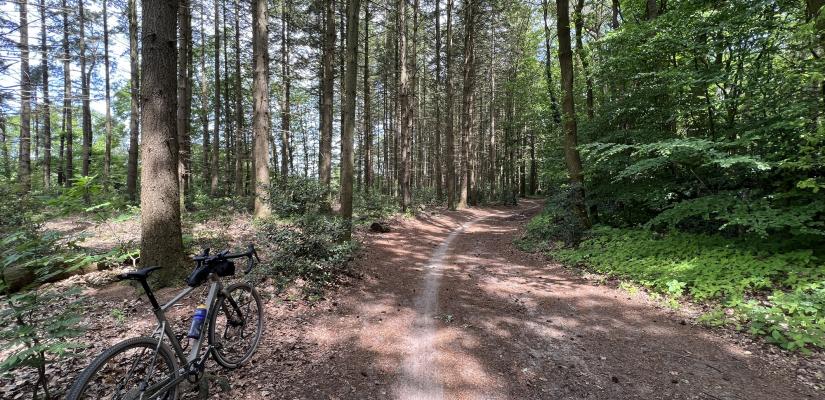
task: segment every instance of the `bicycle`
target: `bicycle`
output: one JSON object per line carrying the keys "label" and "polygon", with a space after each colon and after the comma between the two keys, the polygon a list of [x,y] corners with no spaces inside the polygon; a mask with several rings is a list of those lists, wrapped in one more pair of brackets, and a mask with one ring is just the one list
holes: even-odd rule
{"label": "bicycle", "polygon": [[[154,399],[173,400],[178,398],[180,384],[187,381],[194,386],[203,376],[206,362],[211,354],[219,365],[230,370],[240,367],[251,358],[258,346],[263,330],[261,299],[255,288],[246,283],[240,282],[224,287],[220,278],[235,275],[235,266],[231,259],[247,257],[246,275],[260,259],[253,245],[249,245],[246,253],[230,254],[227,250],[210,257],[208,248],[193,258],[197,266],[187,279],[187,287],[163,305],[159,304],[147,281],[148,276],[161,267],[150,267],[120,275],[120,280],[133,280],[139,282],[147,296],[158,324],[152,335],[128,339],[119,343],[100,354],[81,374],[71,387],[67,396],[68,400],[91,399]],[[184,335],[176,336],[166,318],[166,311],[208,280],[211,284],[205,304],[199,305],[192,320],[192,326],[187,334],[189,350],[187,355],[181,341]],[[235,343],[238,338],[244,343]]]}

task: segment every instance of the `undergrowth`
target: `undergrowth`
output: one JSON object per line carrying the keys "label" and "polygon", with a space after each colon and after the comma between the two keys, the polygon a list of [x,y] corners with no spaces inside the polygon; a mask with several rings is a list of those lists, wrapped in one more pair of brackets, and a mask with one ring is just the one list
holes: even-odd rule
{"label": "undergrowth", "polygon": [[[635,282],[651,290],[674,298],[685,297],[698,302],[709,302],[733,311],[732,316],[725,313],[711,312],[702,319],[709,325],[734,324],[747,329],[753,334],[765,336],[767,340],[789,350],[799,349],[805,351],[812,347],[825,348],[825,262],[811,250],[797,250],[783,249],[771,244],[726,238],[720,235],[707,235],[672,232],[664,235],[642,229],[622,229],[599,226],[577,247],[557,248],[550,255],[560,262],[587,267],[599,273]],[[541,217],[533,223],[543,224]]]}

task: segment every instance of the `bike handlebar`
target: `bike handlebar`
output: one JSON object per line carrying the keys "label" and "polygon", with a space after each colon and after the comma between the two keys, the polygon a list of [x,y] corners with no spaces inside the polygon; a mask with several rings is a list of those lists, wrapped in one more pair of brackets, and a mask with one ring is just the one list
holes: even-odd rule
{"label": "bike handlebar", "polygon": [[216,255],[212,256],[209,255],[210,248],[204,248],[201,255],[193,257],[193,261],[204,261],[208,262],[218,260],[241,258],[244,257],[248,257],[247,266],[244,273],[249,273],[254,266],[254,259],[260,264],[260,259],[253,244],[249,244],[246,252],[232,254],[227,250],[221,252]]}

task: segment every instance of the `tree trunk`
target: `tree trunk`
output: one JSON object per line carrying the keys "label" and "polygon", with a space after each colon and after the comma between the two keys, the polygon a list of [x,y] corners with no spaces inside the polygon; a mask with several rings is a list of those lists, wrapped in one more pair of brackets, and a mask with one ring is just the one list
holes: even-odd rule
{"label": "tree trunk", "polygon": [[574,82],[572,52],[570,38],[569,0],[556,0],[558,17],[559,64],[560,63],[563,96],[562,103],[564,138],[564,147],[565,159],[571,184],[572,210],[583,227],[589,227],[590,223],[585,206],[584,198],[583,177],[581,158],[577,146],[577,124],[576,120],[573,87]]}
{"label": "tree trunk", "polygon": [[364,68],[363,85],[364,95],[363,116],[364,122],[363,169],[364,191],[369,194],[372,183],[372,133],[372,124],[370,88],[370,72],[369,49],[369,26],[371,18],[370,11],[369,2],[365,2],[365,13]]}
{"label": "tree trunk", "polygon": [[535,134],[531,130],[529,137],[530,166],[529,177],[529,190],[528,194],[532,196],[536,194],[537,189],[538,185],[538,173],[537,168]]}
{"label": "tree trunk", "polygon": [[270,215],[270,208],[267,201],[270,182],[269,171],[269,133],[270,129],[269,96],[269,88],[268,17],[267,0],[254,0],[253,5],[253,134],[254,141],[253,152],[255,175],[255,188],[254,217],[260,218]]}
{"label": "tree trunk", "polygon": [[48,47],[46,29],[46,13],[45,0],[40,0],[41,28],[41,59],[43,98],[43,114],[44,118],[43,125],[43,146],[44,150],[43,159],[43,175],[44,191],[49,191],[51,186],[51,103],[49,93],[49,66],[47,49]]}
{"label": "tree trunk", "polygon": [[360,0],[347,0],[346,14],[347,18],[346,43],[346,67],[344,84],[345,90],[342,112],[343,116],[343,125],[341,141],[341,215],[348,224],[343,240],[349,241],[351,234],[352,205],[353,193],[353,146],[354,116],[356,100],[357,64],[359,13]]}
{"label": "tree trunk", "polygon": [[445,109],[446,113],[445,142],[446,157],[445,164],[446,169],[447,209],[455,209],[455,159],[454,154],[455,148],[454,131],[453,101],[452,64],[452,17],[454,0],[447,0],[447,24],[445,56],[446,76],[446,100]]}
{"label": "tree trunk", "polygon": [[62,44],[63,50],[63,68],[64,90],[62,135],[65,139],[66,148],[65,161],[65,175],[64,182],[66,187],[70,187],[73,180],[73,175],[74,171],[73,164],[73,147],[72,104],[71,81],[71,61],[69,49],[68,5],[66,0],[62,0],[63,35],[63,40]]}
{"label": "tree trunk", "polygon": [[466,208],[468,204],[468,195],[471,165],[470,160],[470,137],[473,126],[474,105],[475,57],[475,28],[474,24],[478,6],[476,0],[468,0],[465,6],[465,25],[463,78],[462,109],[461,159],[460,176],[461,187],[459,201],[457,208]]}
{"label": "tree trunk", "polygon": [[127,197],[130,202],[135,202],[136,199],[137,189],[139,121],[139,92],[140,94],[139,81],[138,48],[137,39],[137,7],[136,0],[128,0],[129,43],[130,59],[130,133],[127,167]]}
{"label": "tree trunk", "polygon": [[29,65],[28,23],[27,13],[27,0],[22,0],[19,2],[20,34],[19,46],[21,53],[20,59],[21,87],[21,93],[20,102],[21,106],[20,125],[19,148],[19,165],[18,176],[20,189],[22,193],[28,193],[31,189],[31,158],[30,154],[31,148],[31,134],[30,130],[31,112],[31,96],[32,92],[31,79]]}
{"label": "tree trunk", "polygon": [[399,187],[401,191],[400,203],[402,211],[406,211],[411,201],[410,178],[411,159],[410,136],[411,120],[410,111],[409,96],[410,86],[407,68],[407,56],[406,7],[405,0],[397,0],[396,12],[398,13],[398,21],[397,30],[399,38],[399,94],[398,94],[401,117],[400,128],[400,151],[401,161],[399,179]]}
{"label": "tree trunk", "polygon": [[[331,174],[332,143],[334,87],[334,72],[333,68],[336,36],[334,4],[334,0],[324,0],[324,12],[323,47],[322,61],[321,86],[320,127],[319,150],[319,179],[323,187],[328,191],[330,190]],[[323,212],[331,211],[330,199],[327,194],[321,208]]]}
{"label": "tree trunk", "polygon": [[220,53],[220,8],[219,0],[214,0],[214,14],[215,18],[214,25],[214,38],[215,42],[214,55],[214,115],[215,113],[212,139],[211,162],[210,175],[211,173],[210,196],[217,196],[218,192],[219,177],[220,131],[221,103]]}
{"label": "tree trunk", "polygon": [[0,158],[3,164],[3,172],[4,176],[7,180],[11,180],[11,166],[10,153],[8,145],[6,119],[4,115],[0,114]]}
{"label": "tree trunk", "polygon": [[553,119],[556,124],[561,124],[561,117],[555,91],[555,86],[552,75],[551,52],[551,33],[548,22],[548,0],[542,0],[543,10],[543,18],[545,38],[545,76],[550,102],[550,106]]}
{"label": "tree trunk", "polygon": [[441,10],[440,6],[441,0],[435,0],[435,30],[436,34],[435,43],[436,85],[436,89],[434,95],[436,126],[434,134],[434,150],[433,154],[434,158],[434,174],[436,190],[436,196],[439,201],[443,198],[443,176],[441,155],[442,149],[441,139],[442,129],[441,106],[441,93],[443,82],[442,78],[441,59],[442,46],[441,37]]}
{"label": "tree trunk", "polygon": [[235,69],[236,73],[235,84],[235,148],[234,183],[234,193],[239,196],[243,195],[244,184],[242,164],[245,157],[244,152],[243,118],[241,84],[242,76],[240,58],[240,30],[239,26],[240,12],[239,0],[235,0],[235,22],[234,26],[235,30]]}
{"label": "tree trunk", "polygon": [[497,171],[496,146],[496,120],[498,109],[496,106],[496,76],[494,63],[496,52],[494,29],[491,23],[491,30],[490,35],[492,39],[491,44],[489,73],[490,75],[490,100],[489,109],[490,121],[489,144],[489,157],[488,155],[489,173],[488,178],[490,186],[490,195],[494,196],[497,189],[496,181]]}
{"label": "tree trunk", "polygon": [[611,7],[611,28],[615,30],[619,28],[620,8],[620,0],[612,0]]}
{"label": "tree trunk", "polygon": [[190,127],[191,105],[191,86],[192,82],[190,74],[190,57],[192,45],[191,8],[191,0],[180,0],[178,19],[179,27],[177,89],[177,136],[180,149],[179,153],[178,168],[180,195],[180,206],[183,211],[191,200],[191,195],[189,186],[191,141]]}
{"label": "tree trunk", "polygon": [[[84,4],[85,0],[78,1],[79,23],[79,44],[81,75],[82,116],[82,130],[83,134],[82,151],[82,167],[81,171],[83,176],[88,176],[90,173],[91,149],[93,140],[90,104],[90,79],[91,71],[87,69],[87,64],[85,36],[85,17]],[[88,202],[88,198],[84,199]]]}
{"label": "tree trunk", "polygon": [[206,44],[207,38],[204,25],[204,21],[206,17],[204,6],[205,1],[200,1],[200,35],[201,39],[200,48],[200,88],[201,110],[200,114],[202,130],[202,169],[201,173],[203,180],[203,188],[204,192],[209,192],[211,187],[211,148],[209,130],[209,116],[208,94],[206,70]]}
{"label": "tree trunk", "polygon": [[586,112],[589,120],[592,120],[594,116],[594,99],[593,82],[590,71],[589,65],[588,56],[584,47],[582,39],[583,31],[584,27],[583,22],[583,14],[584,0],[577,0],[577,2],[574,13],[574,18],[576,41],[576,48],[582,67],[582,71],[585,76],[586,84]]}
{"label": "tree trunk", "polygon": [[291,104],[290,106],[291,94],[290,60],[289,53],[291,44],[289,34],[292,28],[289,26],[289,9],[288,0],[283,0],[281,12],[281,66],[283,90],[283,98],[281,106],[281,168],[280,172],[281,176],[281,182],[286,183],[292,162],[292,157],[290,143],[290,120]]}
{"label": "tree trunk", "polygon": [[658,17],[659,11],[659,9],[658,0],[646,0],[646,17],[648,20],[652,20]]}
{"label": "tree trunk", "polygon": [[141,265],[145,267],[156,265],[166,268],[161,271],[160,282],[167,282],[174,276],[182,258],[182,244],[177,167],[179,154],[176,127],[176,42],[176,21],[178,13],[179,0],[142,0],[143,17],[142,24],[141,79],[142,124],[141,157],[142,170],[141,185]]}
{"label": "tree trunk", "polygon": [[106,110],[105,115],[105,127],[106,131],[105,144],[103,174],[103,181],[104,187],[107,191],[110,183],[111,171],[112,128],[111,105],[110,67],[109,53],[108,8],[107,6],[108,0],[103,0],[103,18],[104,52],[104,59],[105,99],[105,106]]}

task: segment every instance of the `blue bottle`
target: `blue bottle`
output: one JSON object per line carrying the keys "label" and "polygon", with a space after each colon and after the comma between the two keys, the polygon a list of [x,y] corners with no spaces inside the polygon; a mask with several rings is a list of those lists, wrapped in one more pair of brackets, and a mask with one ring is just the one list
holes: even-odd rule
{"label": "blue bottle", "polygon": [[189,338],[196,339],[200,338],[201,333],[201,329],[207,313],[207,308],[205,304],[201,304],[197,306],[197,307],[193,316],[191,325],[187,337]]}

